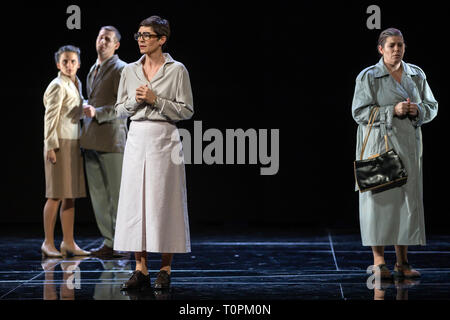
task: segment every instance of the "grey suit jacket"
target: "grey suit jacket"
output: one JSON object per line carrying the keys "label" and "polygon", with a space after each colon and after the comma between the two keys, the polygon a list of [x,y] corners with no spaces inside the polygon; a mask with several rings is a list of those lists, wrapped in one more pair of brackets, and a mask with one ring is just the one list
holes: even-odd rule
{"label": "grey suit jacket", "polygon": [[126,63],[119,59],[118,55],[114,55],[101,66],[94,81],[91,80],[95,68],[95,64],[91,68],[86,80],[88,103],[96,108],[96,116],[93,118],[85,118],[83,125],[80,141],[81,148],[105,152],[115,152],[123,153],[125,145],[127,133],[127,120],[118,118],[115,112],[114,106],[116,102],[118,89],[122,71]]}

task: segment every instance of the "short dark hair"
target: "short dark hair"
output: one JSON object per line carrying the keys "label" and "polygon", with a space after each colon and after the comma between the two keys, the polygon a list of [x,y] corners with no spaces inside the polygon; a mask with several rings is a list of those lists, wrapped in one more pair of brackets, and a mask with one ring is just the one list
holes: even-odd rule
{"label": "short dark hair", "polygon": [[75,46],[71,45],[66,45],[61,47],[60,47],[56,53],[55,51],[55,62],[58,63],[61,55],[66,52],[73,52],[77,54],[79,63],[81,62],[80,57],[81,52],[79,48]]}
{"label": "short dark hair", "polygon": [[[383,30],[380,34],[378,40],[378,45],[381,46],[383,49],[388,37],[393,36],[400,36],[404,41],[404,38],[401,31],[395,28],[390,28]],[[377,50],[378,48],[378,46],[377,45]]]}
{"label": "short dark hair", "polygon": [[117,28],[116,28],[113,26],[104,26],[100,28],[100,31],[103,30],[111,31],[114,32],[116,38],[119,43],[121,39],[121,35]]}
{"label": "short dark hair", "polygon": [[163,46],[163,49],[165,49],[167,43],[170,36],[170,28],[169,21],[158,16],[155,15],[150,17],[143,20],[140,24],[140,26],[151,27],[156,34],[160,37],[165,36],[166,38],[166,42]]}

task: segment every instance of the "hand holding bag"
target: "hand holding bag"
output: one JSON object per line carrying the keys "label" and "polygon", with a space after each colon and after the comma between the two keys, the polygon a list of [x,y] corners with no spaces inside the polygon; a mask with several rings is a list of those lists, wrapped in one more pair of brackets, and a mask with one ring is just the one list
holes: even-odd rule
{"label": "hand holding bag", "polygon": [[365,192],[370,190],[380,192],[406,183],[407,179],[407,172],[400,158],[394,149],[389,149],[388,145],[387,132],[384,136],[386,152],[374,155],[363,161],[363,155],[372,127],[380,107],[374,107],[369,115],[368,131],[364,140],[359,160],[354,161],[354,171],[356,183],[360,192]]}

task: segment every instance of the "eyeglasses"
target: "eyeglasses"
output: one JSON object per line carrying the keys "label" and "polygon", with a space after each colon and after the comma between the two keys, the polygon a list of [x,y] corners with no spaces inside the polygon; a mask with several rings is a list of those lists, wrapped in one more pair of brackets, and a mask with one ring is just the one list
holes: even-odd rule
{"label": "eyeglasses", "polygon": [[161,37],[159,36],[161,35],[153,34],[146,32],[141,33],[139,32],[134,34],[134,38],[137,42],[141,36],[144,40],[148,40],[154,37],[157,38]]}

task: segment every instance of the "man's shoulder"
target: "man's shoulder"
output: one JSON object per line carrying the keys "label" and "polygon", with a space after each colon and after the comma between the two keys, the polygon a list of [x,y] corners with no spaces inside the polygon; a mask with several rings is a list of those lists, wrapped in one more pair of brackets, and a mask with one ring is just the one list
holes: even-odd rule
{"label": "man's shoulder", "polygon": [[118,58],[114,59],[113,64],[113,69],[119,71],[121,73],[123,69],[127,64],[127,63],[122,60],[121,59],[117,57]]}
{"label": "man's shoulder", "polygon": [[127,63],[119,58],[118,57],[115,63],[116,65],[122,68],[127,65]]}

